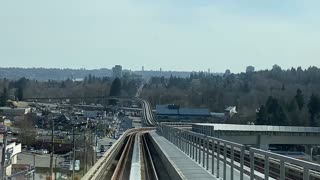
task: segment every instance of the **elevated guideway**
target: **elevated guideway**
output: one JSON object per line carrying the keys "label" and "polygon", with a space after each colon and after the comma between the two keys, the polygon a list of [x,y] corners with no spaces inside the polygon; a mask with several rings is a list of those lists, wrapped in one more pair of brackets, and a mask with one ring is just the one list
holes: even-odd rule
{"label": "elevated guideway", "polygon": [[194,124],[188,124],[192,126],[192,131],[211,136],[242,144],[248,145],[252,145],[261,149],[268,150],[269,144],[275,144],[308,145],[320,145],[320,127],[305,127],[283,126],[278,126],[256,125],[247,125],[225,124],[199,123]]}
{"label": "elevated guideway", "polygon": [[320,180],[320,165],[305,161],[296,159],[255,148],[246,146],[243,144],[222,139],[223,135],[235,135],[232,133],[247,134],[254,136],[269,134],[283,136],[290,134],[305,136],[312,135],[317,135],[316,129],[279,129],[262,128],[258,126],[251,125],[249,129],[234,128],[237,126],[217,126],[208,126],[208,124],[168,123],[157,123],[154,117],[149,103],[139,99],[143,107],[143,120],[146,125],[152,126],[156,126],[156,132],[154,128],[143,128],[128,130],[124,134],[90,170],[82,179],[105,179],[112,176],[112,179],[161,179],[165,180],[176,179],[194,179],[198,180],[205,179],[251,180],[256,179],[272,179],[294,180],[298,179],[307,180]]}

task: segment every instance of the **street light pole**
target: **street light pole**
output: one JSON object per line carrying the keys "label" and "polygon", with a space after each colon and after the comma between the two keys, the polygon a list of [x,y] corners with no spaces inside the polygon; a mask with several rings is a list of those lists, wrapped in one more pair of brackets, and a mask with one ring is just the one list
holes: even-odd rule
{"label": "street light pole", "polygon": [[36,166],[35,153],[33,153],[33,166],[34,170],[33,175],[33,180],[35,180]]}
{"label": "street light pole", "polygon": [[72,133],[73,131],[73,160],[72,164],[73,162],[72,167],[72,180],[74,180],[75,170],[75,127],[73,123]]}
{"label": "street light pole", "polygon": [[53,163],[54,147],[54,120],[52,117],[51,121],[52,119],[52,125],[51,140],[51,147],[50,162],[50,179],[52,180],[53,178],[52,179],[53,171]]}

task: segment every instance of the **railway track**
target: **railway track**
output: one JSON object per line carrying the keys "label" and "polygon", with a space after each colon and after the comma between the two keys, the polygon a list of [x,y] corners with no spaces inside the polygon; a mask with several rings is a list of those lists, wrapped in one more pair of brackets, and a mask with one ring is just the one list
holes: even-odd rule
{"label": "railway track", "polygon": [[143,134],[142,137],[141,147],[143,156],[144,171],[142,179],[147,180],[159,180],[158,175],[156,170],[154,161],[151,155],[150,149],[146,139],[147,134]]}
{"label": "railway track", "polygon": [[[113,167],[108,168],[110,174],[103,179],[120,180],[118,179],[125,180],[139,180],[137,179],[146,180],[170,180],[169,176],[165,170],[164,166],[157,156],[154,148],[150,140],[150,135],[146,131],[142,132],[137,132],[129,134],[126,141],[123,145],[122,149],[112,164]],[[161,174],[159,177],[159,172]]]}

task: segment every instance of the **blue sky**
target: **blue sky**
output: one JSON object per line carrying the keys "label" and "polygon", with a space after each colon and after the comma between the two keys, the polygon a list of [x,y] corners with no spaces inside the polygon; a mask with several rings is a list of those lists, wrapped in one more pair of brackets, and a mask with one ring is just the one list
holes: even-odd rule
{"label": "blue sky", "polygon": [[301,66],[305,68],[312,66],[320,66],[320,11],[320,1],[316,0],[222,0],[164,0],[160,1],[150,0],[57,0],[53,1],[45,0],[30,0],[24,1],[10,0],[0,0],[0,67],[47,67],[70,68],[109,68],[116,64],[120,64],[127,69],[140,69],[143,65],[145,69],[182,70],[194,71],[210,69],[215,72],[222,72],[228,68],[235,72],[244,71],[247,65],[252,65],[259,69],[271,68],[274,63],[286,68]]}

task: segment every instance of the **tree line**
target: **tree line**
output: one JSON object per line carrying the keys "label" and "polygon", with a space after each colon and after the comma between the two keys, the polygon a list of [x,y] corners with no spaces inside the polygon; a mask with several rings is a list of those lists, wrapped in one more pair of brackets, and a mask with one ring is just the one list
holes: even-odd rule
{"label": "tree line", "polygon": [[282,125],[305,126],[320,126],[319,116],[320,108],[319,98],[320,90],[320,69],[316,67],[311,67],[304,70],[301,67],[284,70],[279,66],[275,65],[271,70],[267,70],[236,74],[214,75],[202,72],[193,73],[187,78],[183,78],[172,76],[170,78],[158,77],[151,78],[150,82],[143,90],[142,96],[150,101],[152,105],[161,104],[178,104],[182,106],[195,107],[203,107],[208,108],[213,112],[223,112],[227,106],[236,106],[238,114],[229,120],[229,123],[243,123],[253,122],[257,124]]}
{"label": "tree line", "polygon": [[[109,91],[116,91],[111,88],[113,81],[119,81],[120,85],[119,94],[115,94],[114,96],[128,96],[126,97],[134,96],[136,92],[141,79],[133,78],[129,76],[125,76],[120,79],[113,79],[109,77],[97,77],[92,75],[88,75],[81,81],[76,81],[69,79],[61,81],[52,80],[44,81],[40,81],[23,78],[16,80],[0,79],[0,106],[5,106],[8,99],[20,101],[30,98],[38,98],[57,97],[55,98],[64,97],[96,97],[107,96],[114,92]],[[103,103],[103,100],[86,99],[87,103]],[[71,103],[80,103],[81,100],[77,99],[70,99]]]}

